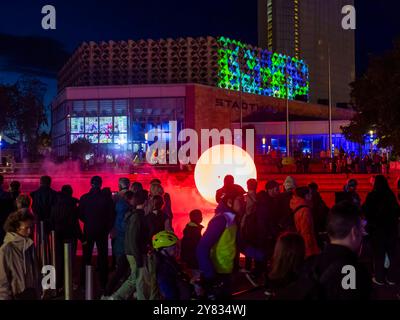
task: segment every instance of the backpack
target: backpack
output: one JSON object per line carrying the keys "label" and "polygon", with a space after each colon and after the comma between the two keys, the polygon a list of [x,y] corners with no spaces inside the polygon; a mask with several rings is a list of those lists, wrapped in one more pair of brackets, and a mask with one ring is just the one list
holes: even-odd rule
{"label": "backpack", "polygon": [[246,242],[247,243],[252,244],[254,245],[257,240],[256,238],[257,236],[256,227],[258,222],[257,221],[257,210],[253,210],[252,212],[248,214],[243,216],[241,221],[240,224],[241,225],[240,232],[240,238]]}
{"label": "backpack", "polygon": [[288,215],[284,217],[279,221],[278,225],[280,232],[280,233],[287,232],[295,232],[297,231],[295,225],[294,217],[295,215],[300,209],[305,208],[311,208],[307,205],[301,205],[292,211]]}

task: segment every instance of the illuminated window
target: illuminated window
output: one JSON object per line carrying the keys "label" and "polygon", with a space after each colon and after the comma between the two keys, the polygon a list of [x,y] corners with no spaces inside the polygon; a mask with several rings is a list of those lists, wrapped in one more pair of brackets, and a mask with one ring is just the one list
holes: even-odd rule
{"label": "illuminated window", "polygon": [[99,143],[103,143],[102,144],[106,143],[110,143],[114,142],[112,140],[112,134],[100,134],[99,137]]}
{"label": "illuminated window", "polygon": [[114,143],[119,145],[123,145],[127,143],[127,134],[114,134]]}
{"label": "illuminated window", "polygon": [[113,130],[113,121],[112,117],[100,117],[99,119],[99,123],[100,133],[107,133],[111,134]]}
{"label": "illuminated window", "polygon": [[71,134],[70,138],[70,142],[71,144],[78,140],[80,138],[84,138],[84,135],[82,134]]}
{"label": "illuminated window", "polygon": [[98,143],[98,134],[86,134],[85,136],[88,141],[95,144]]}
{"label": "illuminated window", "polygon": [[84,133],[84,118],[82,117],[73,117],[70,119],[71,127],[71,133]]}
{"label": "illuminated window", "polygon": [[85,132],[88,133],[98,133],[99,129],[98,124],[98,117],[86,117],[85,120]]}
{"label": "illuminated window", "polygon": [[114,117],[114,133],[126,133],[127,131],[127,117],[125,116],[117,116],[119,117]]}

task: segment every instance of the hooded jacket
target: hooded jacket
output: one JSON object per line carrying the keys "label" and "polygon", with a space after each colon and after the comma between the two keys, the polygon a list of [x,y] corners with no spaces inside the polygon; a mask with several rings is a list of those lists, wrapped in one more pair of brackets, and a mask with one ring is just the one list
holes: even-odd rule
{"label": "hooded jacket", "polygon": [[125,254],[128,255],[134,256],[138,269],[144,267],[144,257],[147,253],[148,248],[150,244],[150,240],[148,228],[146,223],[146,219],[144,209],[138,209],[131,210],[126,213],[126,217],[125,219],[126,223],[125,242],[124,241],[125,249]]}
{"label": "hooded jacket", "polygon": [[40,297],[40,290],[39,269],[34,246],[32,239],[23,237],[15,233],[8,232],[5,237],[4,242],[0,249],[0,300],[37,299]]}
{"label": "hooded jacket", "polygon": [[225,247],[219,246],[221,240],[228,229],[233,229],[231,234],[236,236],[236,230],[231,228],[236,226],[235,218],[235,214],[221,201],[215,211],[216,215],[211,219],[203,236],[200,240],[197,247],[197,257],[199,268],[207,280],[213,279],[217,273],[231,273],[231,270],[227,272],[225,270],[222,272],[219,263],[222,259],[229,268],[233,266],[233,258],[230,257],[236,255],[236,237],[234,240],[234,244],[227,240],[223,245],[227,244],[229,246]]}
{"label": "hooded jacket", "polygon": [[186,226],[183,231],[183,237],[181,243],[181,257],[182,261],[186,263],[189,268],[194,269],[198,269],[198,263],[196,255],[197,247],[202,235],[201,234],[203,226],[194,222],[189,222]]}

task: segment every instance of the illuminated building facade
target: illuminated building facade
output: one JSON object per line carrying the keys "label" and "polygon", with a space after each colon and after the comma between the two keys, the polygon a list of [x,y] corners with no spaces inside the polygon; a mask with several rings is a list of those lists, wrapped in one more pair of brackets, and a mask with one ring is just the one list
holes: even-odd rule
{"label": "illuminated building facade", "polygon": [[309,91],[308,66],[302,61],[297,58],[271,52],[238,41],[223,37],[216,38],[210,37],[190,38],[150,40],[91,43],[83,43],[75,52],[59,73],[59,91],[67,87],[109,85],[158,84],[194,83],[280,98],[286,98],[287,93],[290,100],[297,99],[307,102]]}
{"label": "illuminated building facade", "polygon": [[[220,129],[229,128],[240,119],[241,112],[244,117],[259,112],[269,114],[284,112],[288,101],[290,114],[319,119],[328,119],[328,114],[326,106],[307,103],[310,94],[308,65],[295,57],[275,53],[223,37],[202,37],[173,39],[85,43],[78,48],[60,71],[58,79],[59,92],[52,104],[52,143],[55,156],[64,157],[69,156],[69,146],[80,138],[87,138],[95,147],[96,153],[108,155],[118,153],[141,153],[148,145],[146,134],[151,129],[162,129],[165,135],[162,139],[169,141],[169,121],[176,121],[178,131],[185,128],[193,128],[199,133],[201,129]],[[353,116],[353,111],[333,108],[333,120],[349,120]]]}

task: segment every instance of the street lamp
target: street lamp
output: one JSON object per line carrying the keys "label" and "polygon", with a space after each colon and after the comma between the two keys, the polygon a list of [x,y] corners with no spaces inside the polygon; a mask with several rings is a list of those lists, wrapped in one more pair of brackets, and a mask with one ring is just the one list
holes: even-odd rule
{"label": "street lamp", "polygon": [[3,163],[2,158],[2,135],[0,135],[0,165],[1,167]]}
{"label": "street lamp", "polygon": [[289,117],[289,98],[288,79],[288,70],[287,72],[288,64],[287,66],[288,62],[286,58],[285,71],[285,75],[286,95],[286,150],[287,148],[286,152],[288,159],[290,156],[290,136]]}
{"label": "street lamp", "polygon": [[328,79],[329,103],[329,145],[331,157],[332,157],[332,111],[332,98],[331,79],[331,61],[330,48],[330,44],[328,41]]}
{"label": "street lamp", "polygon": [[242,103],[243,105],[242,99],[243,101],[242,94],[242,89],[243,91],[242,84],[242,78],[243,80],[242,71],[242,59],[241,50],[240,46],[238,51],[239,73],[239,81],[240,99],[240,128],[242,131],[243,127],[243,112]]}

